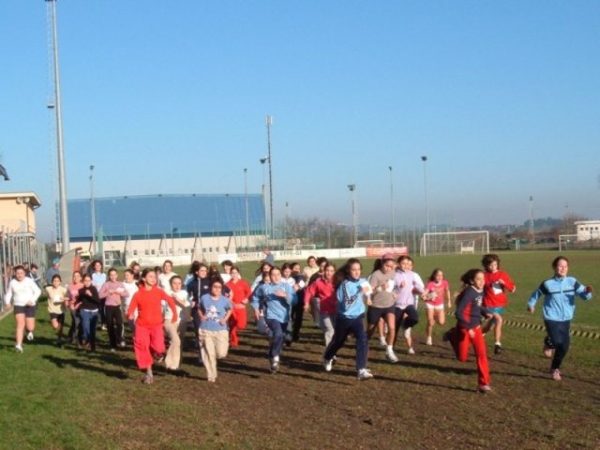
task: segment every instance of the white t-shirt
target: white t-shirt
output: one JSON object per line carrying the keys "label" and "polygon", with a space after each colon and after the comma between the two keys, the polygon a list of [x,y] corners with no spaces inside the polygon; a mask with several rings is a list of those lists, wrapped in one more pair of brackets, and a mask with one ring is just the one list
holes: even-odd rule
{"label": "white t-shirt", "polygon": [[[122,283],[124,288],[126,292],[126,296],[123,298],[123,302],[124,312],[127,313],[134,294],[138,291],[138,287],[136,281],[130,283],[126,282]],[[134,320],[137,319],[137,309],[134,313]]]}
{"label": "white t-shirt", "polygon": [[176,272],[172,272],[168,273],[161,273],[158,278],[158,282],[159,286],[160,287],[164,290],[170,289],[170,279],[178,274],[174,273]]}
{"label": "white t-shirt", "polygon": [[14,306],[26,306],[29,304],[35,305],[41,294],[41,290],[37,284],[29,277],[25,277],[21,282],[16,279],[12,279],[9,283],[8,288],[4,298],[5,305],[10,305],[12,299],[12,301]]}

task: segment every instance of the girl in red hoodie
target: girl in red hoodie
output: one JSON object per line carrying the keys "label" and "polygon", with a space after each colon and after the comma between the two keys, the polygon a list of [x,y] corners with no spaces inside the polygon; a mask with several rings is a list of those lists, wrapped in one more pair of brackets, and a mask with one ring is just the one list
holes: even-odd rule
{"label": "girl in red hoodie", "polygon": [[127,313],[128,319],[133,320],[135,311],[138,311],[135,327],[134,348],[138,368],[146,372],[142,382],[146,384],[153,384],[153,374],[152,370],[153,360],[153,354],[161,356],[165,354],[165,345],[163,329],[163,319],[162,300],[166,301],[172,312],[172,323],[176,323],[178,318],[174,300],[161,289],[157,287],[157,275],[152,269],[144,269],[141,275],[143,284],[133,297]]}
{"label": "girl in red hoodie", "polygon": [[328,262],[324,268],[323,275],[318,278],[305,289],[304,294],[304,311],[308,312],[310,308],[310,304],[313,298],[318,298],[320,307],[319,326],[324,334],[325,346],[326,349],[333,337],[334,333],[335,319],[337,307],[337,300],[334,282],[334,275],[336,271],[336,266]]}

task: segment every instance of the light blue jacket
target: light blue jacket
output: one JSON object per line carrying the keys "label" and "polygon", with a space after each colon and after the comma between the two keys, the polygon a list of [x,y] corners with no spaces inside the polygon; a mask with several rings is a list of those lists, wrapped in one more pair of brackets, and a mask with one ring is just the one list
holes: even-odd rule
{"label": "light blue jacket", "polygon": [[341,283],[337,289],[336,293],[338,304],[337,314],[349,319],[354,319],[365,313],[366,308],[364,302],[364,295],[362,291],[362,285],[367,281],[363,278],[357,279],[359,280],[346,279]]}
{"label": "light blue jacket", "polygon": [[575,296],[577,295],[584,300],[589,301],[592,297],[592,293],[586,293],[586,287],[578,282],[574,277],[559,277],[555,276],[542,282],[535,292],[533,292],[528,302],[528,306],[533,308],[540,297],[544,295],[543,312],[544,320],[559,321],[568,321],[573,318],[575,309]]}
{"label": "light blue jacket", "polygon": [[[265,318],[268,319],[276,320],[281,323],[285,323],[289,321],[289,313],[295,297],[295,293],[292,287],[287,283],[283,281],[277,284],[271,283],[259,285],[255,290],[253,295],[251,304],[255,310],[266,309]],[[280,290],[286,291],[286,298],[279,297],[274,293]]]}

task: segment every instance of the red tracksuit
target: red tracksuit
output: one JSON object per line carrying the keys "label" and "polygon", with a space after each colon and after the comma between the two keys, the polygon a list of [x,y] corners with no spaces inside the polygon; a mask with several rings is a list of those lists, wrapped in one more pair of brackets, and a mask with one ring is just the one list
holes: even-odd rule
{"label": "red tracksuit", "polygon": [[[457,326],[449,331],[449,339],[452,345],[458,360],[462,362],[466,362],[469,348],[472,344],[474,351],[477,363],[478,377],[479,386],[489,385],[491,380],[488,365],[486,344],[480,326],[482,311],[481,305],[483,294],[471,286],[469,286],[458,296],[456,315],[458,321]],[[468,334],[471,329],[474,333],[473,338]]]}
{"label": "red tracksuit", "polygon": [[161,301],[165,300],[173,313],[173,322],[177,322],[177,313],[174,300],[161,289],[155,286],[148,290],[144,285],[134,294],[127,312],[127,316],[131,317],[137,308],[138,315],[135,326],[134,349],[138,368],[145,370],[152,366],[153,362],[153,354],[160,355],[165,353],[165,346],[163,328],[163,314]]}
{"label": "red tracksuit", "polygon": [[231,290],[232,296],[233,309],[229,320],[230,340],[231,347],[236,347],[239,345],[238,330],[242,330],[246,328],[247,324],[247,316],[246,303],[251,294],[251,289],[248,283],[245,280],[241,279],[235,283],[232,279],[225,285]]}

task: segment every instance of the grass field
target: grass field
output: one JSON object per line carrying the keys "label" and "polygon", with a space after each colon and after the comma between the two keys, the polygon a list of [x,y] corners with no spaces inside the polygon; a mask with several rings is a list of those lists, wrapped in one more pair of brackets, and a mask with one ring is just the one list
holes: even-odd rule
{"label": "grass field", "polygon": [[[475,394],[476,373],[473,359],[464,364],[455,361],[449,347],[440,341],[442,329],[437,328],[433,347],[423,345],[423,320],[415,329],[417,355],[400,354],[400,363],[389,365],[373,339],[368,362],[376,378],[365,383],[355,380],[353,349],[346,346],[332,373],[325,373],[321,366],[322,343],[321,334],[306,317],[300,342],[283,351],[281,373],[269,375],[266,357],[267,342],[250,327],[242,335],[242,345],[219,363],[220,376],[216,384],[209,384],[193,350],[186,351],[181,373],[176,376],[158,369],[154,385],[142,386],[131,348],[115,354],[108,352],[105,333],[100,333],[99,352],[89,354],[71,347],[56,348],[43,303],[38,310],[39,320],[35,343],[26,345],[23,355],[13,352],[14,322],[10,316],[0,322],[0,448],[345,448],[600,448],[600,340],[575,337],[564,365],[565,379],[559,383],[548,379],[548,361],[541,354],[542,331],[506,328],[503,355],[490,357],[493,391],[490,395]],[[507,318],[541,324],[541,315],[529,316],[525,311],[525,300],[542,279],[551,275],[550,263],[555,253],[502,254],[503,266],[513,277],[519,289],[511,298]],[[459,274],[478,263],[479,257],[454,256],[416,259],[416,270],[425,278],[434,267],[442,266],[454,288]],[[572,275],[600,289],[600,252],[579,252],[570,254]],[[588,303],[579,302],[573,328],[600,332],[600,303],[595,299]],[[255,265],[244,265],[242,269],[248,278]],[[365,270],[370,269],[371,262],[365,261]]]}

